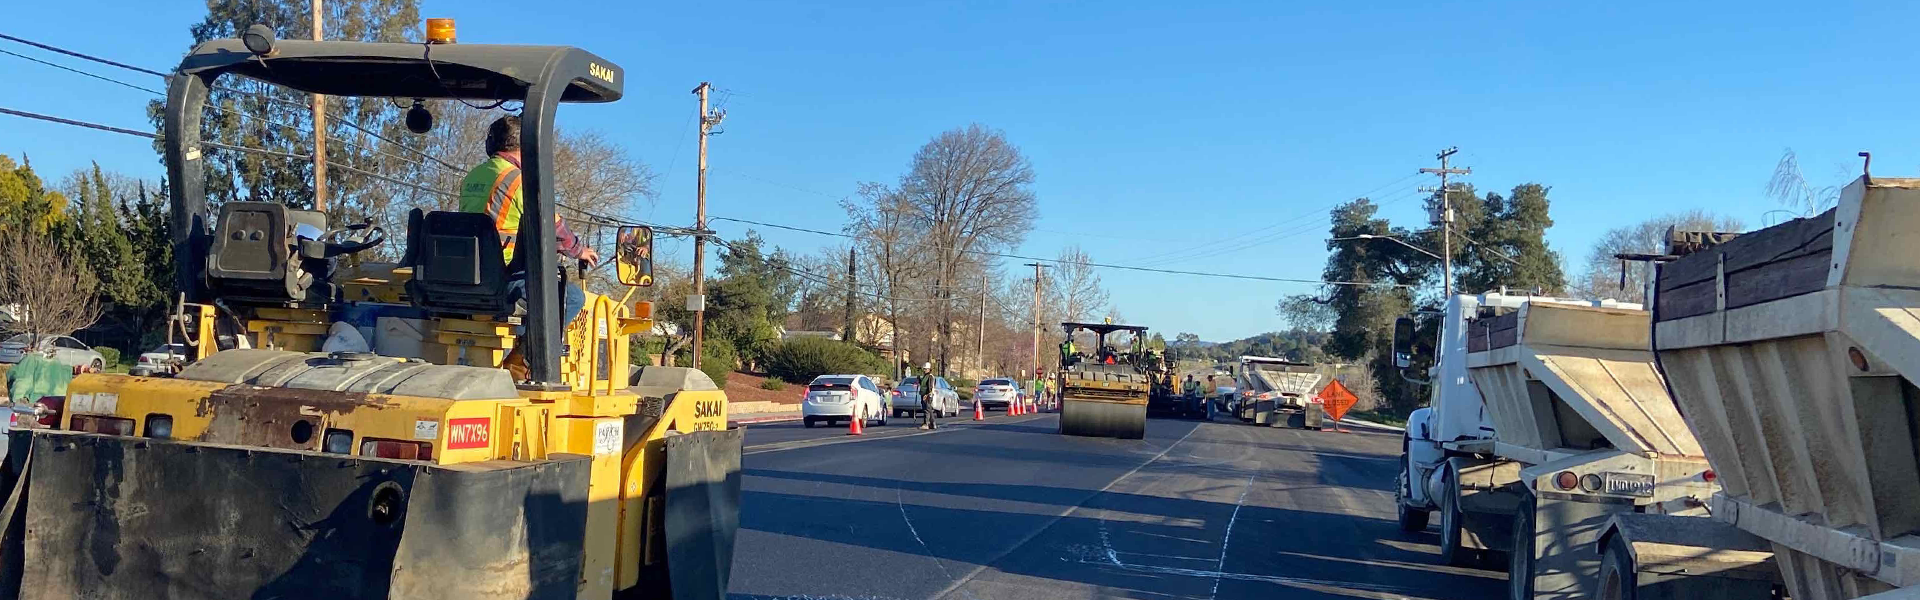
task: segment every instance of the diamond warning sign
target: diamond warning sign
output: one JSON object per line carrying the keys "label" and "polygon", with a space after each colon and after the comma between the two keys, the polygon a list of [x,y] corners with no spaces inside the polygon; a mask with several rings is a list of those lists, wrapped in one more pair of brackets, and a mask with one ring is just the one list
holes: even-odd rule
{"label": "diamond warning sign", "polygon": [[1337,422],[1341,420],[1346,412],[1357,403],[1358,398],[1339,381],[1335,379],[1318,393],[1318,397],[1323,401],[1326,414]]}

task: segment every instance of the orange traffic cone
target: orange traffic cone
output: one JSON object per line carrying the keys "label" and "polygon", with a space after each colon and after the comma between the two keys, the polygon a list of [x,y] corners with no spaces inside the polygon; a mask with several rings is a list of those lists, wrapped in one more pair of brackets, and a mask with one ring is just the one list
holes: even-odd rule
{"label": "orange traffic cone", "polygon": [[1024,414],[1022,411],[1023,406],[1023,402],[1016,398],[1014,402],[1010,403],[1009,410],[1010,415],[1017,416]]}
{"label": "orange traffic cone", "polygon": [[865,420],[864,416],[854,417],[850,414],[848,435],[863,435],[863,421]]}

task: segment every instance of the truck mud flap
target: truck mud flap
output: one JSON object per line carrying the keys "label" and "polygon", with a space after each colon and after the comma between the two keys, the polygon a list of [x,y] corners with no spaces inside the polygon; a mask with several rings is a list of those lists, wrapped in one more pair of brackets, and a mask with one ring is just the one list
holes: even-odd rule
{"label": "truck mud flap", "polygon": [[101,600],[232,598],[573,598],[581,566],[580,541],[584,532],[589,459],[568,456],[545,462],[443,466],[328,454],[34,430],[12,432],[6,505],[0,515],[5,535],[0,544],[0,598],[85,598]]}
{"label": "truck mud flap", "polygon": [[729,430],[696,432],[665,437],[665,496],[664,519],[669,583],[673,600],[718,600],[726,598],[738,527],[741,490],[741,464],[744,429],[734,428]]}

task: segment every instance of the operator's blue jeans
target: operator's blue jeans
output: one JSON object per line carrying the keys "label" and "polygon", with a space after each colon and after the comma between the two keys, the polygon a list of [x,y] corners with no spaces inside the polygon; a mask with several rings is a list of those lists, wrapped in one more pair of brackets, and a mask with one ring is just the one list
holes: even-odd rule
{"label": "operator's blue jeans", "polygon": [[[576,282],[568,281],[563,290],[562,299],[561,325],[564,326],[569,323],[583,310],[586,300],[583,291]],[[507,290],[509,304],[516,303],[526,298],[526,283],[525,278],[512,280],[508,283]]]}

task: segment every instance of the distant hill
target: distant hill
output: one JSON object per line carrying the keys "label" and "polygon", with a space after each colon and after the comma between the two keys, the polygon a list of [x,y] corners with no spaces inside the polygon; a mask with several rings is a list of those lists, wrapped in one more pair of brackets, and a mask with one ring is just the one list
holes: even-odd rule
{"label": "distant hill", "polygon": [[1322,347],[1327,341],[1328,333],[1305,330],[1291,330],[1282,332],[1269,332],[1227,342],[1213,342],[1169,343],[1169,348],[1178,358],[1201,359],[1220,361],[1232,360],[1243,355],[1265,356],[1276,357],[1305,362],[1325,362],[1326,357]]}

